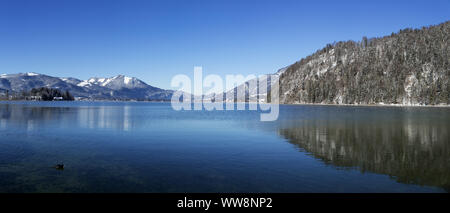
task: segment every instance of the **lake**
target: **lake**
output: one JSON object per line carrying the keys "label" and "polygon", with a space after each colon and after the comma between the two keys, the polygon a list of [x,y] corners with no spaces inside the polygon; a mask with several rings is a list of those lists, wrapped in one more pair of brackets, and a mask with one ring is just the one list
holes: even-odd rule
{"label": "lake", "polygon": [[[261,123],[259,111],[174,111],[169,103],[129,102],[0,102],[0,192],[450,192],[450,107],[389,107],[281,105],[278,121]],[[53,165],[64,162],[65,170],[56,170]]]}

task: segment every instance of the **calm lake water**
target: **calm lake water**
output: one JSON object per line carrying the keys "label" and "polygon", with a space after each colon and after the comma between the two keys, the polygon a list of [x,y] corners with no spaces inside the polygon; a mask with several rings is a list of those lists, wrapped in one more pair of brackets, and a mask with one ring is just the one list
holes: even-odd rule
{"label": "calm lake water", "polygon": [[[0,192],[448,192],[450,188],[450,108],[310,106],[281,105],[279,119],[274,122],[259,122],[260,111],[174,111],[169,103],[119,102],[0,102]],[[53,166],[62,161],[65,165],[65,170],[56,170]]]}

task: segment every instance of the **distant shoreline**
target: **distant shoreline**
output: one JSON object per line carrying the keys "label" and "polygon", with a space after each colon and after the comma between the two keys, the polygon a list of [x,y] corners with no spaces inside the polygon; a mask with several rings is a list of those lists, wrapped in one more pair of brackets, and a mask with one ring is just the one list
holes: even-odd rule
{"label": "distant shoreline", "polygon": [[322,106],[347,106],[356,107],[360,106],[367,107],[445,107],[450,107],[450,105],[409,105],[391,104],[329,104],[311,103],[303,103],[299,104],[293,103],[295,104],[280,104],[283,105],[296,105],[296,106],[300,105],[311,106],[309,105]]}
{"label": "distant shoreline", "polygon": [[150,101],[146,100],[142,101],[132,100],[76,100],[70,101],[66,100],[56,101],[58,100],[51,101],[33,100],[17,100],[19,99],[13,100],[4,100],[0,99],[0,102],[143,102],[162,103],[170,103],[170,101]]}
{"label": "distant shoreline", "polygon": [[[422,107],[427,108],[431,107],[442,108],[450,107],[450,105],[443,105],[445,104],[437,105],[411,105],[389,104],[333,104],[311,103],[289,103],[287,104],[280,104],[278,105],[297,106],[338,106],[361,107]],[[151,101],[143,100],[145,101],[129,100],[85,100],[63,101],[47,101],[25,100],[0,100],[0,102],[136,102],[159,103],[171,103],[171,101]],[[244,102],[246,103],[257,104],[256,102]],[[230,102],[223,102],[224,104],[227,103],[232,103]],[[243,102],[236,102],[239,103],[245,103]],[[196,102],[192,102],[190,103],[194,103]]]}

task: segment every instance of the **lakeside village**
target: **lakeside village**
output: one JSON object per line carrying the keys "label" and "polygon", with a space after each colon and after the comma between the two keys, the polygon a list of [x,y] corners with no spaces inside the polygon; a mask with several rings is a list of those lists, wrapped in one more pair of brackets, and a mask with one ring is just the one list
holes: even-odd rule
{"label": "lakeside village", "polygon": [[0,100],[24,100],[45,101],[73,101],[74,99],[73,95],[66,91],[63,92],[58,89],[53,88],[41,87],[39,88],[34,88],[29,91],[15,92],[16,91],[4,90],[0,90]]}

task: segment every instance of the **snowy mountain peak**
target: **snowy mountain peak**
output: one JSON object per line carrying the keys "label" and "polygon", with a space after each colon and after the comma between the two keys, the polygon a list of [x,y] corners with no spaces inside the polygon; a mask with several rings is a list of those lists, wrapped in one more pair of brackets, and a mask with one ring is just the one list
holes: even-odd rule
{"label": "snowy mountain peak", "polygon": [[124,84],[128,84],[132,82],[133,81],[137,80],[137,78],[125,76],[126,75],[118,75],[112,78],[112,79],[116,80],[120,80],[121,82],[123,79]]}
{"label": "snowy mountain peak", "polygon": [[134,78],[132,78],[125,76],[124,78],[124,82],[125,84],[129,84],[131,80],[134,80]]}
{"label": "snowy mountain peak", "polygon": [[25,74],[28,76],[36,76],[40,75],[40,74],[32,72],[29,72]]}
{"label": "snowy mountain peak", "polygon": [[23,76],[30,77],[35,77],[44,76],[44,77],[46,76],[38,73],[32,72],[26,72],[28,73],[24,73],[10,74],[2,74],[1,73],[0,78],[12,78],[20,76],[25,77]]}
{"label": "snowy mountain peak", "polygon": [[87,80],[81,81],[77,83],[77,86],[86,87],[90,87],[94,85],[105,87],[112,89],[121,89],[125,88],[129,89],[140,88],[146,88],[151,87],[142,81],[134,77],[130,77],[123,75],[118,75],[110,78],[102,78],[94,77]]}

